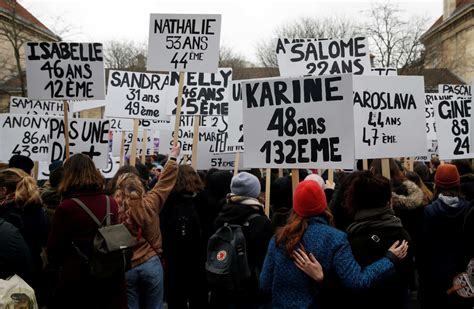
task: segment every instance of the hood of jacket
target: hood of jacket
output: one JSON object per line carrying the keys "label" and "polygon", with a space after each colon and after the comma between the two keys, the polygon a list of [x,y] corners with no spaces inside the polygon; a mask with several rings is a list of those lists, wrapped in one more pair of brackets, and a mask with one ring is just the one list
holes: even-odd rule
{"label": "hood of jacket", "polygon": [[434,202],[426,210],[429,215],[435,216],[439,216],[451,218],[455,218],[459,216],[464,216],[465,208],[470,207],[469,202],[463,199],[444,196],[441,193],[437,200],[432,201]]}
{"label": "hood of jacket", "polygon": [[216,229],[222,226],[226,223],[235,224],[240,224],[244,223],[245,219],[254,214],[264,215],[264,207],[257,199],[246,197],[229,194],[227,202],[223,207],[221,211],[214,222],[214,226]]}
{"label": "hood of jacket", "polygon": [[[392,192],[392,199],[393,207],[395,208],[408,209],[412,209],[425,206],[424,201],[424,195],[422,190],[412,181],[406,180],[402,184],[405,190],[399,190]],[[395,192],[400,192],[405,191],[407,194],[398,194]]]}

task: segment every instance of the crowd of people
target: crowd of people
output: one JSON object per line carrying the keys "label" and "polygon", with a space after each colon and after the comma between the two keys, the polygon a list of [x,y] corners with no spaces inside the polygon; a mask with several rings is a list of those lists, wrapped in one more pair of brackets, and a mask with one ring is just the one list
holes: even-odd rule
{"label": "crowd of people", "polygon": [[[265,212],[264,177],[258,169],[234,173],[219,170],[195,171],[190,165],[178,165],[179,147],[173,147],[169,156],[156,155],[147,157],[147,163],[122,166],[111,180],[104,179],[90,158],[83,154],[75,154],[64,162],[56,161],[51,164],[49,182],[37,183],[32,176],[33,162],[27,157],[16,155],[0,168],[0,277],[5,280],[16,273],[33,288],[41,308],[163,308],[165,304],[170,308],[409,308],[415,298],[423,308],[474,308],[474,298],[462,297],[457,291],[472,288],[474,274],[470,273],[466,285],[455,285],[452,280],[465,271],[474,255],[474,211],[471,205],[474,198],[474,173],[470,160],[457,160],[443,165],[435,158],[429,163],[415,162],[413,171],[407,171],[401,161],[390,159],[390,179],[383,177],[381,160],[369,161],[369,170],[337,171],[332,183],[322,171],[299,170],[300,181],[293,192],[290,171],[271,170],[270,210]],[[87,261],[94,253],[94,241],[102,219],[125,226],[135,241],[127,270],[105,278],[93,277]],[[209,276],[209,259],[210,239],[214,240],[222,228],[237,226],[241,231],[246,244],[237,251],[245,256],[248,274],[231,287],[221,284]],[[226,260],[228,252],[220,250],[217,255],[218,262]]]}

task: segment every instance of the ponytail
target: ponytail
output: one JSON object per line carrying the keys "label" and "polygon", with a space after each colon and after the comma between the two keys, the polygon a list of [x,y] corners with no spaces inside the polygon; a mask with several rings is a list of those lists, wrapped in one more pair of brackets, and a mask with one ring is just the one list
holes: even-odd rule
{"label": "ponytail", "polygon": [[7,193],[12,193],[14,192],[17,205],[24,205],[32,203],[41,203],[40,193],[37,185],[35,180],[31,176],[27,174],[22,170],[14,168],[11,168],[0,171],[0,186],[6,187],[9,192]]}

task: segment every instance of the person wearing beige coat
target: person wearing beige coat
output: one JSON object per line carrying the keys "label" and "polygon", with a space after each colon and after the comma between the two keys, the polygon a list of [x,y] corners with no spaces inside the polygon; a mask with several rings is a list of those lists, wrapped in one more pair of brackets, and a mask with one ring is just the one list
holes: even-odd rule
{"label": "person wearing beige coat", "polygon": [[179,154],[179,147],[173,147],[171,154],[160,179],[150,191],[146,192],[142,182],[137,175],[130,173],[123,174],[119,177],[114,195],[119,207],[119,217],[121,222],[125,224],[137,241],[132,258],[132,268],[126,273],[127,287],[128,308],[163,308],[164,283],[163,276],[163,271],[160,259],[162,251],[162,239],[160,229],[159,215],[167,198],[175,185],[178,172],[178,166],[175,159]]}

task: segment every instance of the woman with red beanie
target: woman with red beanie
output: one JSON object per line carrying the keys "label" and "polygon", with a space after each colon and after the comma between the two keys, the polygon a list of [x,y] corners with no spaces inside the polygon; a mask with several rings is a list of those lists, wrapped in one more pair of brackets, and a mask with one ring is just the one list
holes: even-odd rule
{"label": "woman with red beanie", "polygon": [[[272,290],[272,308],[295,308],[324,307],[325,299],[324,291],[320,288],[320,295],[314,292],[315,282],[322,277],[314,275],[314,279],[299,271],[293,260],[295,256],[294,250],[301,248],[309,255],[315,257],[321,264],[324,274],[324,281],[331,279],[332,275],[345,287],[353,289],[366,289],[379,280],[394,272],[394,263],[405,257],[409,245],[404,241],[399,245],[398,241],[387,251],[386,256],[363,269],[359,265],[355,260],[345,233],[332,227],[332,216],[327,207],[325,195],[323,191],[315,181],[303,181],[296,188],[293,199],[293,211],[286,225],[277,232],[270,242],[260,278],[260,285],[263,290]],[[334,303],[337,299],[332,298],[329,306],[334,307]]]}
{"label": "woman with red beanie", "polygon": [[422,235],[420,243],[419,265],[420,273],[420,295],[422,308],[473,308],[474,303],[473,299],[463,299],[455,293],[448,295],[447,291],[453,284],[453,280],[455,276],[465,271],[472,255],[473,215],[467,216],[472,213],[472,206],[460,196],[460,176],[455,165],[449,164],[442,164],[436,169],[435,180],[434,201],[424,209],[424,221]]}

